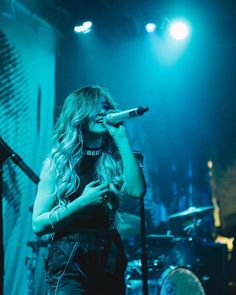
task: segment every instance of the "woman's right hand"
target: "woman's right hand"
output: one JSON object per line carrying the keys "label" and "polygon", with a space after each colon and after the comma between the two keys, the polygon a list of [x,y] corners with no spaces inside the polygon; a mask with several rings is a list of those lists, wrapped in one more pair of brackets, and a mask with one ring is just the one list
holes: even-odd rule
{"label": "woman's right hand", "polygon": [[87,184],[79,198],[82,202],[83,199],[83,205],[88,208],[100,205],[103,203],[106,193],[110,192],[109,191],[108,184],[98,184],[101,182],[98,180],[94,181],[93,181],[88,184]]}

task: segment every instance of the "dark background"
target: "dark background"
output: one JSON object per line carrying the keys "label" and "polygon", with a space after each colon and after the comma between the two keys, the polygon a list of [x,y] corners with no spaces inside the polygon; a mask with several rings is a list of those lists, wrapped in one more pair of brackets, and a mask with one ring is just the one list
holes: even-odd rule
{"label": "dark background", "polygon": [[[151,110],[140,118],[128,121],[126,125],[129,138],[134,149],[141,151],[144,156],[144,173],[148,184],[145,199],[148,253],[152,266],[164,257],[163,265],[157,265],[153,272],[159,276],[165,267],[172,265],[190,265],[200,279],[211,278],[206,284],[209,294],[225,294],[228,281],[234,282],[231,294],[235,294],[236,250],[232,253],[215,238],[236,236],[236,146],[235,142],[236,78],[236,2],[232,0],[190,0],[186,1],[116,0],[79,1],[61,0],[0,0],[4,20],[6,32],[12,30],[21,48],[26,61],[35,61],[28,68],[42,60],[42,66],[34,69],[33,81],[41,80],[43,88],[39,87],[32,98],[37,105],[37,115],[31,111],[36,108],[27,94],[28,89],[23,78],[15,81],[15,70],[25,70],[24,65],[12,71],[12,61],[5,58],[9,51],[4,51],[0,67],[9,70],[11,74],[8,82],[17,90],[17,81],[23,92],[17,92],[18,104],[10,92],[4,101],[10,113],[4,113],[2,128],[10,145],[17,151],[23,149],[26,156],[20,153],[23,159],[32,159],[33,167],[39,168],[40,157],[48,151],[54,94],[50,80],[45,88],[45,80],[54,73],[51,66],[54,61],[53,45],[44,43],[40,24],[42,19],[51,24],[49,40],[54,43],[53,30],[56,38],[56,74],[55,85],[56,97],[55,120],[67,94],[87,84],[99,84],[108,88],[122,110],[139,106],[148,106]],[[37,284],[39,293],[44,293],[44,254],[49,240],[32,237],[31,221],[32,203],[35,191],[28,190],[28,184],[23,186],[24,175],[13,169],[11,164],[8,168],[6,192],[5,222],[4,241],[7,245],[6,260],[6,280],[7,290],[21,290]],[[125,198],[121,208],[126,226],[131,228],[126,233],[125,243],[129,263],[140,259],[139,222],[139,201]],[[185,233],[181,227],[193,224],[193,214],[183,221],[181,213],[177,219],[170,219],[173,214],[187,210],[191,206],[201,207],[202,213],[198,215],[202,223],[197,232],[197,239],[186,239],[180,236]],[[167,23],[179,16],[187,20],[191,26],[191,36],[184,42],[171,40],[167,35]],[[85,35],[74,34],[73,27],[87,20],[93,21],[93,31]],[[204,211],[202,207],[211,205],[213,200],[219,205],[221,224],[213,228],[213,210]],[[20,13],[18,1],[30,9],[24,14],[24,23],[18,28]],[[155,34],[147,34],[144,27],[149,20],[158,24]],[[38,131],[26,133],[30,128],[37,121]],[[174,243],[166,233],[169,228],[174,236]],[[210,159],[213,163],[213,169],[206,165]],[[45,99],[46,93],[52,93],[52,97]],[[43,65],[45,73],[44,80],[41,76]],[[34,269],[37,273],[33,283]],[[8,48],[15,52],[15,46]],[[27,147],[33,148],[29,153]],[[39,259],[36,266],[36,255]]]}
{"label": "dark background", "polygon": [[[186,209],[191,205],[204,206],[211,204],[211,176],[206,163],[212,159],[215,175],[234,163],[236,150],[235,143],[236,75],[236,26],[235,22],[236,6],[235,1],[214,0],[169,1],[137,0],[121,1],[117,0],[107,1],[25,1],[20,1],[40,15],[55,27],[58,40],[57,52],[56,91],[56,116],[65,98],[71,91],[87,84],[99,84],[107,87],[118,102],[121,109],[131,108],[141,105],[150,107],[150,111],[142,118],[126,123],[133,147],[141,150],[144,155],[144,164],[148,185],[155,187],[154,200],[163,200],[169,214]],[[166,19],[171,20],[176,17],[184,17],[192,26],[191,36],[184,46],[177,42],[169,43],[165,41]],[[73,27],[87,20],[93,21],[93,31],[85,36],[73,33]],[[147,21],[155,21],[158,29],[152,37],[145,32],[144,27]],[[184,195],[186,199],[183,205],[180,200]]]}

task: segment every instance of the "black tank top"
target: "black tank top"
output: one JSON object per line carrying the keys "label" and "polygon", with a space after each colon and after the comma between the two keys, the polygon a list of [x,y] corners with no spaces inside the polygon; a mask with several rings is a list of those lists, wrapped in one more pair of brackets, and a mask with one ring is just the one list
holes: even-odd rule
{"label": "black tank top", "polygon": [[[118,208],[119,203],[116,195],[112,192],[111,192],[106,194],[109,196],[104,203],[93,208],[84,214],[81,213],[70,225],[69,231],[75,231],[81,229],[115,229],[115,214]],[[100,156],[84,156],[79,166],[78,172],[81,180],[80,186],[78,190],[70,196],[70,202],[77,198],[81,195],[84,189],[87,184],[98,179],[96,172],[96,167],[99,157]]]}

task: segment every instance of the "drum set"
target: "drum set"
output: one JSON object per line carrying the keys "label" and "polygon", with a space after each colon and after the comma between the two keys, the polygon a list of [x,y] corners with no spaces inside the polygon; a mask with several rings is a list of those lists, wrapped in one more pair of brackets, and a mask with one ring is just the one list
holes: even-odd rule
{"label": "drum set", "polygon": [[[216,288],[215,282],[217,279],[217,275],[213,275],[215,269],[211,269],[209,265],[214,264],[214,257],[219,256],[217,253],[222,253],[222,249],[218,249],[218,245],[215,244],[212,234],[213,230],[208,228],[208,223],[209,219],[206,218],[213,209],[213,205],[205,207],[191,207],[185,211],[168,216],[168,230],[167,234],[160,235],[152,234],[147,236],[148,270],[148,295],[192,295],[225,294],[224,290],[220,290],[212,291]],[[132,259],[129,259],[126,274],[126,279],[127,295],[142,295],[141,263],[140,254],[140,247],[137,247]]]}

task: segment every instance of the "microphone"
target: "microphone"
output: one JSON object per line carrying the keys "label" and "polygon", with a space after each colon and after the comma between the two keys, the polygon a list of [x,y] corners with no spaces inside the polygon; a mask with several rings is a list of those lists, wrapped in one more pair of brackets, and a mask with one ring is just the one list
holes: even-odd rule
{"label": "microphone", "polygon": [[115,125],[126,120],[134,118],[142,115],[150,109],[147,107],[137,107],[139,108],[135,108],[119,112],[115,113],[111,113],[107,115],[106,114],[106,119],[109,125]]}

